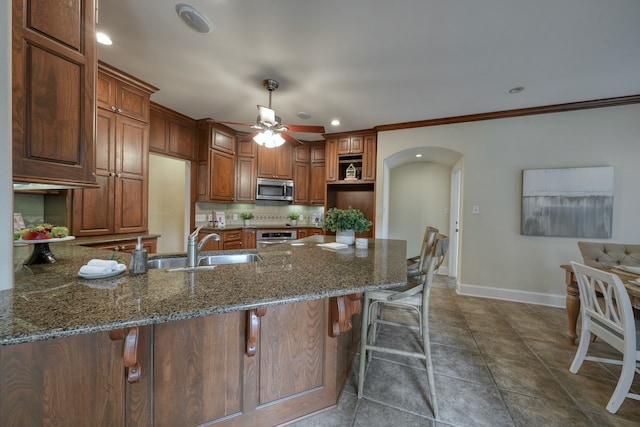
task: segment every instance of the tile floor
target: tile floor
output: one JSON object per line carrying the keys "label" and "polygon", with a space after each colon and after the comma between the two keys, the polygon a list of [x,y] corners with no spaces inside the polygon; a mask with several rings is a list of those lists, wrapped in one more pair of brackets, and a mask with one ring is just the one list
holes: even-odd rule
{"label": "tile floor", "polygon": [[[463,296],[459,296],[445,278],[439,277],[432,290],[430,313],[432,352],[440,417],[435,421],[427,401],[428,391],[423,361],[376,352],[368,367],[363,398],[359,400],[356,395],[358,364],[357,357],[350,377],[337,407],[292,424],[297,427],[318,426],[392,426],[396,427],[427,426],[640,426],[640,402],[627,398],[615,416],[604,410],[617,381],[617,366],[586,361],[576,376],[568,371],[576,348],[569,345],[566,336],[566,314],[564,309]],[[383,325],[378,342],[395,342],[406,347],[410,341]],[[617,353],[602,341],[591,346],[603,355]],[[632,390],[640,391],[640,375],[636,375]]]}

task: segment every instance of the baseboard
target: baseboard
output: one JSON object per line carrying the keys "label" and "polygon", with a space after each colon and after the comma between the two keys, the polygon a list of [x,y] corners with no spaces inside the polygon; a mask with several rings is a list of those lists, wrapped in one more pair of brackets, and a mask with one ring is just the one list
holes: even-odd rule
{"label": "baseboard", "polygon": [[481,286],[464,284],[458,284],[456,290],[458,294],[462,295],[486,298],[533,304],[562,308],[566,306],[566,294],[558,295],[541,293]]}

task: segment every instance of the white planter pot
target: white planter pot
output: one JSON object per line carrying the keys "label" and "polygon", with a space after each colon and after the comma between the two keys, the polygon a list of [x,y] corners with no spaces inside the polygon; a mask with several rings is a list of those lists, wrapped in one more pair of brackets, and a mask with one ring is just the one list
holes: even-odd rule
{"label": "white planter pot", "polygon": [[291,225],[293,226],[297,225],[297,220],[290,220]]}
{"label": "white planter pot", "polygon": [[336,241],[337,243],[341,243],[349,245],[353,245],[355,241],[355,231],[353,230],[344,230],[342,231],[337,231],[336,234]]}
{"label": "white planter pot", "polygon": [[244,224],[245,228],[246,226],[250,226],[251,220],[249,219],[244,219]]}

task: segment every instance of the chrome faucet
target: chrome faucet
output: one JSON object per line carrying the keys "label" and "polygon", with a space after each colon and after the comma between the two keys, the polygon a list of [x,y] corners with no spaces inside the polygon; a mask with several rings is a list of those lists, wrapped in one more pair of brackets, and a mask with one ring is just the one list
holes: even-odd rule
{"label": "chrome faucet", "polygon": [[187,268],[194,268],[198,265],[199,255],[200,251],[206,242],[212,239],[215,241],[220,241],[220,236],[216,233],[211,233],[207,235],[198,243],[198,234],[203,226],[199,226],[188,236],[187,253]]}

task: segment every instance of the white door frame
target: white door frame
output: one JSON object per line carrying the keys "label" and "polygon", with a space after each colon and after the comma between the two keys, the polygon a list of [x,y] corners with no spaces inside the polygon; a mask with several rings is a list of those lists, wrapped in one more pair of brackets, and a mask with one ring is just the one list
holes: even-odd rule
{"label": "white door frame", "polygon": [[449,243],[449,259],[448,263],[449,268],[448,275],[452,277],[457,277],[459,260],[460,224],[461,185],[462,170],[460,162],[457,162],[452,169],[451,178],[450,220]]}

